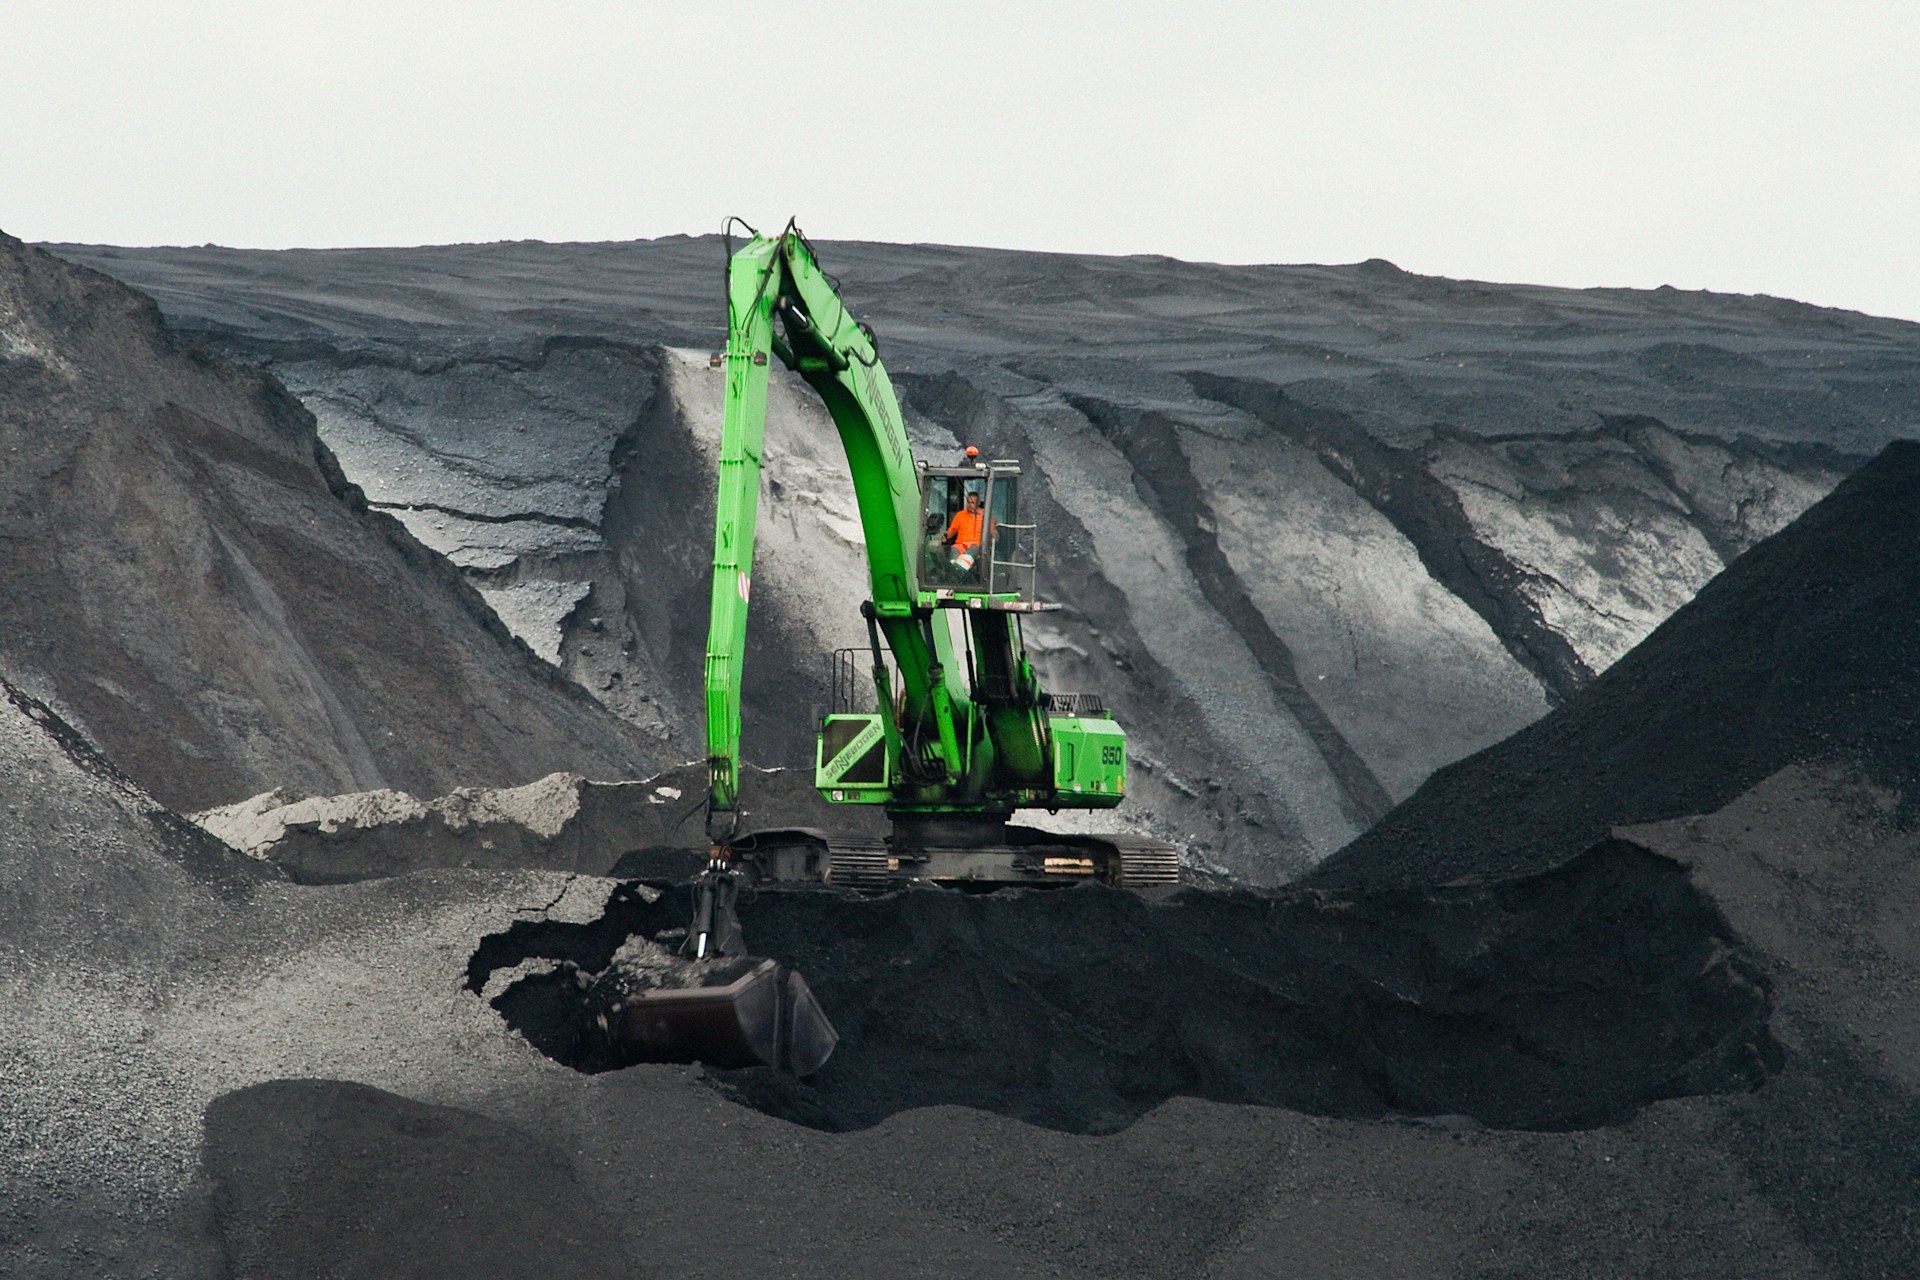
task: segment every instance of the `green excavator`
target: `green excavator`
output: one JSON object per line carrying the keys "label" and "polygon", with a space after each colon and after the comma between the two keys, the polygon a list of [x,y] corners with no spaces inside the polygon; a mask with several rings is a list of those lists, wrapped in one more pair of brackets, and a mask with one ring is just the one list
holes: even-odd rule
{"label": "green excavator", "polygon": [[[1096,695],[1043,690],[1023,642],[1021,617],[1059,607],[1035,598],[1035,529],[1022,521],[1017,460],[982,460],[973,447],[951,466],[915,462],[874,331],[850,315],[798,227],[736,245],[726,234],[728,341],[712,362],[726,377],[705,678],[711,862],[694,887],[694,916],[684,948],[693,965],[715,964],[709,980],[631,998],[628,1051],[654,1059],[771,1063],[806,1074],[831,1052],[833,1033],[799,977],[766,960],[749,964],[733,905],[741,883],[800,881],[870,890],[917,882],[983,889],[1096,882],[1135,888],[1178,883],[1178,850],[1138,835],[1068,835],[1012,824],[1019,809],[1112,809],[1127,793],[1127,739]],[[799,374],[825,401],[845,450],[865,537],[871,597],[860,604],[869,646],[833,655],[833,699],[816,741],[815,784],[831,805],[884,805],[892,832],[883,840],[798,828],[744,831],[740,822],[741,693],[771,359]]]}

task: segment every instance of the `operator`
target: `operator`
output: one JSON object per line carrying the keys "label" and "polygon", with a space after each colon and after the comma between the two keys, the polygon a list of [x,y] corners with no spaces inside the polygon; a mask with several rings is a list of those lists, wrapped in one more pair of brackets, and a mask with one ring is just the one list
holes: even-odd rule
{"label": "operator", "polygon": [[984,518],[981,496],[977,491],[968,491],[965,496],[965,504],[962,510],[956,512],[949,523],[943,538],[943,544],[951,548],[950,555],[952,563],[962,571],[971,571],[982,536]]}

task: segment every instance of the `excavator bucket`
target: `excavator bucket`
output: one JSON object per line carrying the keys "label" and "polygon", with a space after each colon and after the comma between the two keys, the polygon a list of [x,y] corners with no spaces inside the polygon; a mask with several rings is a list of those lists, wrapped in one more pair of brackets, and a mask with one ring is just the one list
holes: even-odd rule
{"label": "excavator bucket", "polygon": [[725,1068],[768,1066],[808,1077],[828,1061],[839,1037],[801,975],[773,960],[748,956],[687,963],[674,975],[672,984],[627,991],[611,1012],[607,1028],[616,1054],[627,1062],[698,1062]]}
{"label": "excavator bucket", "polygon": [[624,1062],[699,1062],[723,1068],[766,1066],[808,1077],[823,1065],[836,1047],[839,1036],[801,975],[776,961],[750,955],[735,911],[740,881],[726,859],[718,853],[705,872],[692,883],[693,917],[678,956],[649,944],[626,956],[615,966],[615,997],[600,1016],[615,1057]]}

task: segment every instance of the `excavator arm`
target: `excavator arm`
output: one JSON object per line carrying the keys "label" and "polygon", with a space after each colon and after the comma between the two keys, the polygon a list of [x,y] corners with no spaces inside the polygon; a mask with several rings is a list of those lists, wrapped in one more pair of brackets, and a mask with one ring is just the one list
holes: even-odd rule
{"label": "excavator arm", "polygon": [[726,379],[715,527],[709,635],[705,660],[709,781],[708,828],[711,839],[721,843],[733,834],[738,793],[741,686],[756,529],[769,359],[772,343],[772,306],[784,274],[775,243],[757,238],[738,253],[729,252],[727,290],[729,324],[726,350],[721,357]]}
{"label": "excavator arm", "polygon": [[[736,831],[738,806],[741,685],[758,505],[768,376],[772,356],[800,374],[820,395],[836,425],[848,461],[866,541],[874,618],[886,637],[904,685],[903,703],[950,738],[964,684],[949,671],[922,610],[917,610],[920,489],[900,410],[870,329],[852,319],[802,233],[790,222],[780,236],[728,247],[728,342],[722,357],[725,387],[706,677],[710,839],[722,844]],[[883,717],[889,733],[898,733],[891,717]]]}

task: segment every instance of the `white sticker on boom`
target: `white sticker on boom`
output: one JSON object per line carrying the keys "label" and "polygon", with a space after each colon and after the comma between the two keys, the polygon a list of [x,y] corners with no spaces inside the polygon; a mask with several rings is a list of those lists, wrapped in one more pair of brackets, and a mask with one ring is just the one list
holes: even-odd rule
{"label": "white sticker on boom", "polygon": [[738,593],[743,603],[748,602],[750,593],[750,577],[744,572],[739,572],[737,583]]}

